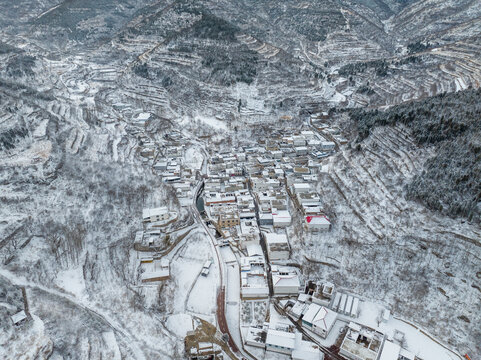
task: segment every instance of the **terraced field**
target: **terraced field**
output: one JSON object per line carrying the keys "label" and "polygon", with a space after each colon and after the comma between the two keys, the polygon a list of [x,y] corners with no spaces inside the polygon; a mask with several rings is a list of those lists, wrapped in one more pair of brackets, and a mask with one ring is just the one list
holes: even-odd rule
{"label": "terraced field", "polygon": [[[355,289],[359,295],[378,299],[394,306],[395,311],[407,318],[413,319],[453,345],[469,348],[470,338],[480,336],[475,324],[479,322],[479,312],[468,304],[479,303],[480,294],[477,288],[477,267],[480,260],[481,232],[478,226],[441,216],[426,209],[420,204],[405,200],[403,196],[403,186],[413,174],[421,169],[425,160],[432,155],[432,148],[418,149],[408,129],[398,126],[379,128],[366,140],[361,143],[362,151],[345,149],[330,161],[330,172],[324,176],[318,187],[322,200],[328,205],[334,225],[333,232],[312,237],[310,242],[296,249],[297,256],[315,261],[306,263],[308,271],[323,273],[323,278],[334,280],[347,289]],[[471,322],[466,325],[465,318]]]}
{"label": "terraced field", "polygon": [[[135,260],[129,249],[143,201],[159,202],[168,195],[140,154],[144,142],[162,144],[171,131],[186,134],[193,145],[197,136],[211,137],[209,144],[225,151],[237,142],[265,136],[265,130],[282,116],[302,125],[310,113],[337,109],[333,120],[353,142],[357,135],[344,110],[354,108],[381,109],[447,92],[481,86],[481,8],[476,0],[433,0],[293,1],[201,0],[117,1],[38,1],[0,2],[0,249],[3,274],[28,287],[39,303],[32,306],[45,321],[45,332],[40,325],[32,330],[47,355],[83,354],[91,346],[91,359],[119,351],[122,357],[165,358],[179,353],[183,337],[172,324],[182,321],[181,311],[212,316],[212,309],[199,307],[188,295],[175,305],[155,292],[140,294],[134,284]],[[405,199],[405,184],[423,171],[426,160],[435,154],[435,147],[418,145],[408,127],[378,127],[359,144],[351,142],[330,159],[329,173],[320,176],[318,189],[333,221],[333,232],[313,238],[300,239],[294,253],[306,272],[319,274],[348,289],[394,306],[394,312],[416,321],[455,347],[481,354],[479,268],[481,231],[478,225],[428,210],[419,203]],[[60,263],[47,243],[63,221],[85,225],[86,241],[81,262]],[[77,336],[67,329],[55,327],[66,319],[61,311],[49,315],[50,306],[80,312],[77,319],[95,323],[95,331]],[[70,270],[86,281],[82,296],[61,293],[55,279]],[[195,278],[189,278],[190,295],[199,293]],[[134,121],[141,112],[151,114],[145,124]],[[184,248],[175,259],[192,260]],[[150,317],[152,307],[163,305],[156,317]],[[199,266],[205,257],[193,256]],[[64,347],[51,347],[60,341]]]}

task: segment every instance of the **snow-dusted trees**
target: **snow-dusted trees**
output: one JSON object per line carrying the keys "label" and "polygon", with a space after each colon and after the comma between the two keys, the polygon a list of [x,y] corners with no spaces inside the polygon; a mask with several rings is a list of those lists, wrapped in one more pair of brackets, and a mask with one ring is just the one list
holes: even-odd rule
{"label": "snow-dusted trees", "polygon": [[481,219],[481,124],[480,120],[481,116],[481,89],[440,95],[420,101],[396,106],[386,111],[365,111],[359,110],[351,111],[351,118],[356,121],[360,140],[367,137],[373,127],[401,123],[411,128],[416,141],[420,146],[435,144],[437,154],[425,163],[423,172],[415,175],[412,181],[406,188],[406,194],[408,198],[418,200],[431,209],[440,211],[451,216],[462,216],[479,223]]}
{"label": "snow-dusted trees", "polygon": [[51,253],[55,255],[56,260],[62,265],[67,266],[70,264],[78,264],[79,256],[83,249],[85,244],[86,229],[82,219],[75,219],[71,218],[67,223],[63,224],[50,220],[46,223],[44,229],[42,229],[46,235],[46,240],[49,246]]}

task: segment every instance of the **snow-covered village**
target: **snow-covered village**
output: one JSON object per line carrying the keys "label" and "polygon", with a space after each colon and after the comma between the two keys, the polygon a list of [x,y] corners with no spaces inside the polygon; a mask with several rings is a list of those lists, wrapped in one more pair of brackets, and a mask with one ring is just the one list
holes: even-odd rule
{"label": "snow-covered village", "polygon": [[481,360],[481,8],[479,1],[363,0],[282,1],[174,0],[0,0],[0,360],[127,360],[174,359],[213,360]]}
{"label": "snow-covered village", "polygon": [[[295,127],[285,126],[289,118],[280,119],[282,125],[271,127],[258,138],[241,139],[227,151],[218,151],[211,141],[225,141],[221,136],[192,139],[189,133],[174,132],[165,134],[163,140],[157,143],[145,139],[140,153],[146,165],[175,191],[178,205],[142,209],[143,229],[136,233],[134,248],[137,252],[139,286],[144,286],[145,295],[155,298],[159,283],[175,280],[179,290],[174,297],[178,300],[183,299],[185,313],[176,325],[177,331],[185,332],[185,353],[189,359],[225,358],[268,359],[436,360],[461,358],[455,350],[438,340],[420,326],[391,311],[392,305],[369,298],[342,283],[331,283],[322,272],[305,272],[298,256],[308,258],[302,247],[316,248],[332,236],[330,215],[316,185],[319,177],[328,177],[335,152],[341,152],[347,142],[338,128],[330,125],[328,111],[312,115]],[[184,244],[190,233],[194,233],[198,242],[190,249]],[[216,121],[206,120],[207,125],[218,131],[229,131]],[[206,323],[217,328],[209,338],[203,334]],[[178,213],[187,213],[189,220],[180,225]],[[148,118],[149,114],[139,114],[140,118]],[[185,144],[192,141],[192,146],[186,148]],[[197,261],[182,260],[191,257]]]}

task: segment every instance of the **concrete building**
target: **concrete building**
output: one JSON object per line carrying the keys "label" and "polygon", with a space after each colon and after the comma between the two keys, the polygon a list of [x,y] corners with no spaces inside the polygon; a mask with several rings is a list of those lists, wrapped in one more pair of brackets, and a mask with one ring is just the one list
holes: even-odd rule
{"label": "concrete building", "polygon": [[292,218],[288,210],[282,210],[281,211],[277,211],[272,213],[273,225],[275,227],[285,227],[290,225],[292,221]]}
{"label": "concrete building", "polygon": [[298,146],[300,147],[296,147],[295,150],[297,156],[303,156],[308,154],[308,148],[304,146]]}
{"label": "concrete building", "polygon": [[24,310],[21,310],[21,311],[11,316],[11,320],[14,325],[18,325],[27,320],[27,316]]}
{"label": "concrete building", "polygon": [[329,231],[331,226],[331,223],[329,219],[324,215],[307,215],[309,216],[305,216],[305,225],[309,231]]}
{"label": "concrete building", "polygon": [[250,182],[251,180],[252,189],[253,191],[258,192],[264,191],[268,190],[270,186],[268,182],[262,177],[251,177]]}
{"label": "concrete building", "polygon": [[311,188],[311,185],[307,183],[294,183],[292,186],[293,192],[297,194],[300,193],[306,193],[310,192]]}
{"label": "concrete building", "polygon": [[340,354],[351,360],[378,360],[384,338],[383,334],[370,328],[364,327],[356,323],[350,322],[348,326],[348,329],[340,347]]}
{"label": "concrete building", "polygon": [[267,252],[268,252],[269,261],[281,260],[285,260],[289,258],[290,253],[290,249],[288,240],[286,234],[266,233],[264,235],[266,243]]}
{"label": "concrete building", "polygon": [[272,213],[260,213],[259,216],[259,225],[262,226],[264,225],[265,226],[273,225],[273,218]]}
{"label": "concrete building", "polygon": [[292,352],[291,356],[293,360],[323,360],[324,356],[317,345],[311,342],[302,340],[302,333],[296,333],[295,342],[295,347]]}
{"label": "concrete building", "polygon": [[275,265],[272,265],[271,268],[273,288],[274,290],[274,295],[286,295],[291,296],[298,295],[300,287],[300,282],[298,274],[295,271],[285,267],[279,267]]}
{"label": "concrete building", "polygon": [[264,265],[264,259],[263,255],[252,255],[254,256],[244,257],[240,258],[241,272],[241,297],[244,299],[248,299],[267,298],[269,294],[269,289],[267,280],[267,276]]}
{"label": "concrete building", "polygon": [[260,326],[250,326],[246,334],[245,339],[245,344],[248,345],[261,348],[265,348],[266,346],[267,331],[264,327]]}
{"label": "concrete building", "polygon": [[337,317],[336,313],[324,307],[317,304],[311,303],[309,306],[302,319],[302,325],[308,329],[319,335],[323,338],[326,338],[331,330],[335,322]]}
{"label": "concrete building", "polygon": [[153,222],[164,221],[169,220],[173,213],[169,212],[168,208],[166,207],[160,207],[156,208],[147,208],[143,209],[143,215],[142,213],[143,221],[146,222]]}
{"label": "concrete building", "polygon": [[206,193],[204,198],[204,202],[206,206],[209,206],[213,204],[223,204],[234,203],[236,202],[236,198],[234,194],[230,193],[219,193],[216,192],[212,193]]}
{"label": "concrete building", "polygon": [[321,144],[320,149],[324,151],[331,151],[335,149],[335,143],[331,141],[322,141]]}
{"label": "concrete building", "polygon": [[266,350],[291,355],[295,347],[295,334],[290,332],[283,331],[272,329],[267,330],[266,345]]}
{"label": "concrete building", "polygon": [[264,326],[252,326],[248,328],[245,339],[245,344],[248,345],[260,348],[265,348],[266,350],[287,355],[290,355],[293,360],[323,360],[324,358],[318,346],[310,341],[306,341],[302,339],[302,334],[298,332],[292,332],[290,327],[282,324],[264,324]]}
{"label": "concrete building", "polygon": [[238,212],[223,212],[218,215],[217,221],[218,225],[222,228],[227,228],[234,227],[240,224],[240,218]]}

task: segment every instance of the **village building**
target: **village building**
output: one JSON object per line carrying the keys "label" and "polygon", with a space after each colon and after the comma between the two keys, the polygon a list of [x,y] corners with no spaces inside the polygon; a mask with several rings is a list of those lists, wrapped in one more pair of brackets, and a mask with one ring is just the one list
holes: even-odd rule
{"label": "village building", "polygon": [[259,192],[268,190],[270,187],[269,183],[262,177],[251,177],[250,180],[252,186],[252,190],[256,192]]}
{"label": "village building", "polygon": [[364,327],[356,323],[350,322],[346,333],[340,347],[340,354],[351,360],[377,360],[380,352],[384,337],[382,333],[366,327]]}
{"label": "village building", "polygon": [[243,257],[240,259],[241,273],[241,298],[246,299],[267,298],[269,295],[269,289],[267,279],[267,274],[265,270],[265,262],[262,255],[253,255],[255,256]]}
{"label": "village building", "polygon": [[240,153],[236,153],[235,155],[238,162],[245,162],[247,158],[245,153],[241,152]]}
{"label": "village building", "polygon": [[322,141],[321,144],[320,149],[324,151],[333,151],[335,148],[335,143],[331,141]]}
{"label": "village building", "polygon": [[301,132],[301,136],[308,140],[312,140],[316,138],[317,137],[313,131],[311,130],[302,130]]}
{"label": "village building", "polygon": [[[218,359],[223,360],[223,353],[222,349],[218,344],[209,342],[196,342],[194,345],[188,348],[186,346],[186,351],[187,355],[190,360],[199,360]],[[195,332],[188,332],[187,335],[190,336],[196,336],[191,333]]]}
{"label": "village building", "polygon": [[259,216],[259,225],[262,226],[268,226],[273,225],[273,217],[272,213],[268,212],[270,213],[260,213]]}
{"label": "village building", "polygon": [[329,306],[333,296],[334,292],[334,284],[327,282],[323,283],[310,281],[307,281],[305,287],[305,294],[311,296],[311,301],[316,304],[323,306]]}
{"label": "village building", "polygon": [[305,216],[305,224],[306,228],[310,231],[329,231],[331,227],[331,223],[327,216],[323,215],[309,215]]}
{"label": "village building", "polygon": [[274,295],[285,295],[289,296],[298,295],[300,287],[300,282],[299,277],[296,271],[290,268],[286,267],[279,267],[275,265],[271,265],[271,270]]}
{"label": "village building", "polygon": [[266,233],[264,235],[266,243],[267,253],[268,253],[269,261],[281,260],[285,260],[289,258],[290,253],[290,249],[288,240],[286,234]]}
{"label": "village building", "polygon": [[317,345],[311,342],[302,339],[302,334],[298,332],[292,332],[292,329],[288,326],[282,326],[282,324],[270,324],[267,330],[263,329],[264,333],[253,330],[255,338],[256,340],[263,337],[265,332],[265,350],[283,354],[290,355],[293,360],[323,360],[323,355]]}
{"label": "village building", "polygon": [[277,211],[272,213],[273,226],[276,227],[285,227],[290,225],[292,221],[292,218],[288,210],[283,210],[281,211]]}
{"label": "village building", "polygon": [[380,360],[415,360],[416,358],[414,354],[404,349],[398,344],[390,340],[385,340],[383,346],[379,359]]}
{"label": "village building", "polygon": [[169,163],[168,162],[168,161],[164,159],[160,159],[153,165],[153,169],[159,171],[166,171]]}
{"label": "village building", "polygon": [[206,191],[204,199],[205,206],[209,206],[213,204],[225,204],[234,203],[236,202],[236,198],[234,194],[232,193],[221,193],[213,192],[207,193]]}
{"label": "village building", "polygon": [[302,193],[306,193],[310,192],[311,188],[310,184],[306,183],[294,183],[292,186],[293,192],[296,194]]}
{"label": "village building", "polygon": [[245,344],[248,345],[256,347],[263,348],[263,350],[266,346],[267,331],[265,327],[261,326],[250,326],[247,331],[245,338]]}
{"label": "village building", "polygon": [[255,245],[260,246],[259,244],[260,240],[259,229],[255,220],[251,219],[241,219],[240,228],[240,234],[238,234],[240,246],[245,249],[251,245]]}
{"label": "village building", "polygon": [[308,341],[302,340],[302,333],[296,333],[295,343],[295,347],[291,354],[292,360],[324,360],[324,354],[320,350],[318,346],[312,342]]}
{"label": "village building", "polygon": [[11,320],[14,325],[19,325],[28,319],[27,318],[26,311],[22,310],[11,316]]}
{"label": "village building", "polygon": [[235,211],[221,211],[218,216],[217,219],[217,223],[219,227],[223,228],[227,228],[234,227],[240,225],[240,219],[239,214],[236,209]]}
{"label": "village building", "polygon": [[301,147],[306,145],[306,139],[304,136],[300,135],[295,135],[293,136],[292,137],[292,144],[294,147],[298,147],[301,146]]}
{"label": "village building", "polygon": [[295,333],[277,330],[273,329],[269,329],[267,332],[266,341],[266,350],[280,353],[284,354],[291,355],[295,347]]}
{"label": "village building", "polygon": [[309,308],[309,305],[304,302],[298,300],[290,309],[289,312],[296,320],[299,320]]}
{"label": "village building", "polygon": [[304,192],[300,193],[297,193],[296,196],[298,201],[301,205],[308,206],[320,206],[321,200],[319,194],[315,192]]}
{"label": "village building", "polygon": [[310,330],[324,338],[328,336],[337,318],[337,314],[323,306],[313,303],[312,302],[309,306],[302,319],[302,326]]}
{"label": "village building", "polygon": [[148,222],[152,223],[157,222],[163,222],[172,220],[176,218],[177,217],[177,213],[175,212],[169,211],[167,207],[160,207],[156,208],[147,208],[143,209],[142,218],[143,216],[143,221],[144,223]]}

